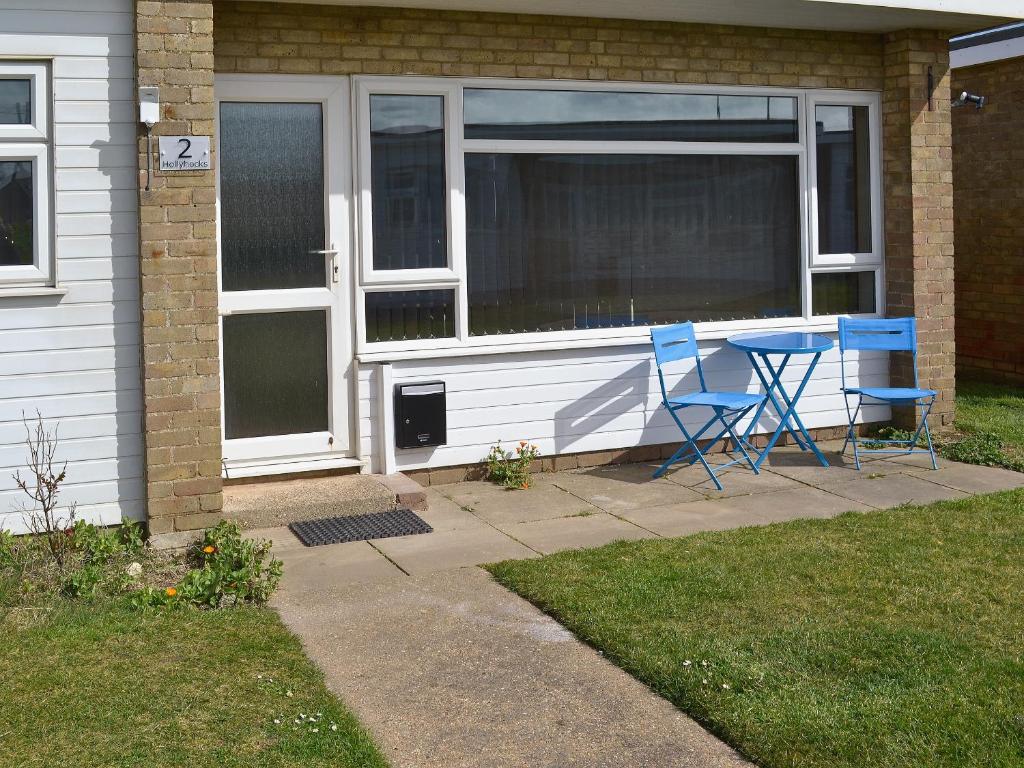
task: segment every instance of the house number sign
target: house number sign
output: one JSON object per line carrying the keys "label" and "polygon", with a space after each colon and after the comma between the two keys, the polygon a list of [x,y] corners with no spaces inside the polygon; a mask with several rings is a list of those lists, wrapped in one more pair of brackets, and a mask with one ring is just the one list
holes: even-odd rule
{"label": "house number sign", "polygon": [[211,169],[210,136],[160,136],[159,141],[159,171],[195,171]]}

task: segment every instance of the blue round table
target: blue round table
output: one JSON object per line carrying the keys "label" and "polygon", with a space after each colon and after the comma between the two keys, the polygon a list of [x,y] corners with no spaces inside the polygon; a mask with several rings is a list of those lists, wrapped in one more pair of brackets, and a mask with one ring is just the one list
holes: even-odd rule
{"label": "blue round table", "polygon": [[[746,353],[754,370],[766,391],[766,398],[755,412],[752,420],[742,436],[743,441],[749,445],[749,436],[770,401],[779,417],[779,424],[754,464],[759,468],[785,429],[790,433],[802,450],[811,450],[824,467],[830,466],[828,461],[809,435],[796,410],[796,405],[823,353],[833,348],[834,342],[828,337],[817,334],[794,332],[780,333],[756,333],[736,335],[727,339],[730,345]],[[785,391],[781,376],[793,355],[808,355],[812,356],[806,372],[792,397]],[[777,366],[770,359],[771,355],[782,356]]]}

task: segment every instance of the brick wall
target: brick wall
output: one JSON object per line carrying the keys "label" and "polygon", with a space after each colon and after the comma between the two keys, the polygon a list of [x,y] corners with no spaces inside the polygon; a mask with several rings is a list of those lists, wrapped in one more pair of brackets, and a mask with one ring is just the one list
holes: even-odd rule
{"label": "brick wall", "polygon": [[403,74],[580,79],[864,89],[880,90],[883,85],[882,40],[878,35],[584,18],[378,8],[237,2],[214,2],[214,53],[217,72],[360,74]]}
{"label": "brick wall", "polygon": [[[939,391],[932,418],[933,427],[952,423],[955,382],[953,238],[953,202],[948,35],[936,32],[909,31],[885,35],[885,87],[883,91],[883,171],[885,186],[885,228],[887,313],[891,316],[916,316],[918,323],[918,363],[921,385]],[[914,380],[909,355],[894,355],[891,367],[892,386],[910,386]],[[927,73],[930,65],[935,85],[930,110]],[[910,412],[895,412],[896,421],[907,425],[911,417]]]}
{"label": "brick wall", "polygon": [[[143,372],[146,454],[146,484],[150,532],[171,539],[215,522],[221,508],[221,459],[214,172],[154,173],[150,191],[146,191],[145,135],[140,131],[140,187]],[[153,134],[213,136],[213,23],[211,2],[137,2],[137,84],[160,87],[161,119]]]}
{"label": "brick wall", "polygon": [[953,110],[953,167],[955,183],[956,299],[957,369],[967,375],[1024,384],[1024,142],[1024,56],[955,70],[953,74],[953,93],[966,90],[986,96],[987,102],[981,111],[970,105]]}

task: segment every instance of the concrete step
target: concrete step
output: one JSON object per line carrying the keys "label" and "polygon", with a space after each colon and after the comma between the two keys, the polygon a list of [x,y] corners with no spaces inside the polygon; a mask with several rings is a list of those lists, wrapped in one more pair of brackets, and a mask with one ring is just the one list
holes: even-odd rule
{"label": "concrete step", "polygon": [[426,497],[422,487],[403,475],[387,475],[346,474],[333,476],[231,485],[224,488],[224,517],[239,521],[247,528],[262,528],[282,526],[292,522],[329,517],[358,515],[393,510],[399,505],[418,510],[425,509]]}

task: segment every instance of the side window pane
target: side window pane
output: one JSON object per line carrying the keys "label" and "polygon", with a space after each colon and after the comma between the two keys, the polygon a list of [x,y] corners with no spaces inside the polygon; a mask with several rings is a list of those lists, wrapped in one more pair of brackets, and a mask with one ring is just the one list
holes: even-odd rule
{"label": "side window pane", "polygon": [[472,154],[466,155],[467,253],[470,334],[475,335],[652,325],[679,322],[798,316],[800,312],[800,235],[798,163],[796,156],[521,154]]}
{"label": "side window pane", "polygon": [[323,286],[327,283],[325,258],[313,252],[326,248],[322,113],[321,104],[307,103],[222,103],[220,108],[221,220],[222,287],[226,291],[285,289]]}
{"label": "side window pane", "polygon": [[435,290],[387,291],[367,293],[365,299],[367,342],[375,342],[454,337],[455,333],[454,290]]}
{"label": "side window pane", "polygon": [[0,161],[0,266],[19,266],[34,264],[33,205],[34,201],[33,180],[33,164],[29,161],[8,161]]}
{"label": "side window pane", "polygon": [[628,92],[495,89],[466,89],[464,93],[465,138],[470,139],[644,141],[713,141],[798,142],[797,101],[794,97],[740,96]]}
{"label": "side window pane", "polygon": [[870,271],[852,272],[822,273],[812,275],[812,307],[814,316],[868,313],[875,313],[876,309],[875,271]]}
{"label": "side window pane", "polygon": [[0,79],[0,125],[28,125],[32,123],[31,106],[31,79]]}
{"label": "side window pane", "polygon": [[871,215],[869,111],[867,106],[833,106],[820,105],[815,108],[818,215],[818,247],[821,254],[867,253],[872,251],[871,232],[872,226]]}
{"label": "side window pane", "polygon": [[370,128],[373,266],[377,270],[443,268],[448,267],[444,118],[444,98],[438,96],[373,95],[370,99]]}

